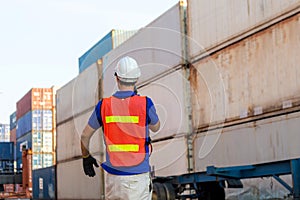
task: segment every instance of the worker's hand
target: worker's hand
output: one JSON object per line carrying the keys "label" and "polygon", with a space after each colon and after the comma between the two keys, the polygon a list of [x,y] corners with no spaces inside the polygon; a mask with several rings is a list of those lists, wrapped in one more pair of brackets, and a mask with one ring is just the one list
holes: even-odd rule
{"label": "worker's hand", "polygon": [[89,157],[83,158],[83,166],[85,174],[90,177],[94,177],[95,175],[95,171],[93,165],[95,165],[95,167],[99,167],[99,166],[95,158],[94,159],[91,155],[87,156]]}

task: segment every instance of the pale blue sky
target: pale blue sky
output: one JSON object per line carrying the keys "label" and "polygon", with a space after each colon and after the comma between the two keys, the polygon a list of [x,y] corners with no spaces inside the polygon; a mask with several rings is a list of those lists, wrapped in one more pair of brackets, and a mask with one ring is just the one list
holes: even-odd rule
{"label": "pale blue sky", "polygon": [[74,0],[0,0],[0,59],[0,123],[9,123],[9,117],[16,109],[16,102],[20,99],[33,87],[50,87],[54,85],[62,86],[74,78],[78,73],[78,58],[104,36],[112,29],[124,29],[129,30],[138,29],[145,26],[158,17],[178,2],[180,0],[153,0],[149,1],[143,0]]}

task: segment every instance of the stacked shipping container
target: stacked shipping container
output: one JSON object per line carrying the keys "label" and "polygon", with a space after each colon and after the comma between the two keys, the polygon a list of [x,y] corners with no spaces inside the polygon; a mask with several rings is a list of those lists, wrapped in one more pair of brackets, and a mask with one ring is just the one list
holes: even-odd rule
{"label": "stacked shipping container", "polygon": [[[58,199],[104,199],[103,187],[104,181],[102,172],[97,171],[97,178],[91,179],[84,176],[81,166],[79,139],[83,128],[98,99],[109,96],[117,89],[113,75],[115,64],[122,55],[128,55],[136,58],[142,69],[142,76],[139,81],[138,90],[140,94],[150,96],[156,105],[162,126],[160,132],[152,136],[154,150],[151,156],[151,163],[156,175],[163,176],[179,175],[184,173],[205,171],[207,166],[212,165],[220,167],[270,162],[300,157],[298,127],[300,118],[299,107],[300,97],[296,95],[299,90],[299,57],[296,53],[300,51],[299,29],[300,15],[300,0],[294,0],[268,2],[264,1],[210,1],[188,0],[187,8],[181,2],[176,5],[115,49],[96,62],[87,70],[58,91],[58,145],[57,150],[58,158],[57,173]],[[275,187],[277,192],[269,193],[269,182],[262,182],[260,195],[269,194],[268,198],[280,198],[288,192],[281,187]],[[103,158],[103,145],[100,141],[102,135],[97,133],[91,145],[91,150],[101,162]],[[243,198],[240,194],[247,193],[248,188],[226,192],[228,196]],[[244,181],[246,186],[251,187],[258,184],[250,181]],[[79,174],[78,181],[74,180],[72,174]],[[68,188],[71,183],[74,188]]]}
{"label": "stacked shipping container", "polygon": [[20,169],[21,168],[22,148],[31,148],[33,153],[32,156],[32,169],[36,169],[51,166],[55,163],[55,145],[54,141],[55,135],[55,112],[55,88],[53,87],[51,88],[33,88],[21,99],[17,103],[17,112],[16,110],[17,124],[16,134],[17,140],[17,168]]}
{"label": "stacked shipping container", "polygon": [[91,48],[79,58],[79,73],[80,73],[87,68],[93,64],[97,62],[98,59],[100,59],[107,53],[121,44],[128,39],[134,34],[137,32],[134,30],[128,31],[130,30],[117,30],[113,29]]}

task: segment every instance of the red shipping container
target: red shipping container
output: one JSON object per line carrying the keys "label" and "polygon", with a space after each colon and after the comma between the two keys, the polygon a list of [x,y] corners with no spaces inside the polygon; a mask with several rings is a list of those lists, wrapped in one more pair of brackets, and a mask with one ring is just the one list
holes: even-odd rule
{"label": "red shipping container", "polygon": [[53,101],[53,89],[51,88],[32,88],[29,92],[22,97],[17,103],[17,107],[16,116],[18,120],[20,118],[28,112],[34,110],[52,110],[53,106],[54,106]]}

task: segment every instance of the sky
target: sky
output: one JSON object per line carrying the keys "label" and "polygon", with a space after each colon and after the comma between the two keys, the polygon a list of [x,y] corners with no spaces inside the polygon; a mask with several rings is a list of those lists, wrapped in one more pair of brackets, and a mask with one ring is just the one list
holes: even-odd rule
{"label": "sky", "polygon": [[16,104],[30,89],[35,87],[39,88],[57,86],[61,87],[70,81],[78,75],[78,58],[83,54],[103,37],[113,29],[136,30],[145,26],[157,18],[180,0],[153,0],[149,1],[143,0],[74,0],[0,0],[0,114],[0,123],[9,124],[9,118],[12,113],[16,111]]}

